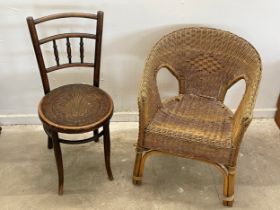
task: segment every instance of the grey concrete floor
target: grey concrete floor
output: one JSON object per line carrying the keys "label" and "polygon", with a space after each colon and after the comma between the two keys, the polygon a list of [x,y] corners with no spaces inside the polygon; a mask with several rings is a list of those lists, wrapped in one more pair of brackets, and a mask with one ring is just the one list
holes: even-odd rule
{"label": "grey concrete floor", "polygon": [[[65,177],[64,196],[57,196],[57,175],[53,151],[46,148],[46,137],[41,126],[5,126],[0,137],[0,209],[32,209],[36,210],[47,209],[152,209],[187,209],[191,210],[198,209],[227,209],[221,205],[223,177],[215,167],[201,162],[169,156],[154,156],[147,160],[142,186],[134,186],[131,181],[135,153],[134,148],[137,139],[138,123],[111,123],[112,156],[111,158],[114,181],[108,181],[104,164],[102,142],[82,145],[62,145]],[[250,126],[244,138],[238,164],[235,203],[233,209],[275,210],[280,208],[280,132],[273,120],[266,120],[254,120]]]}

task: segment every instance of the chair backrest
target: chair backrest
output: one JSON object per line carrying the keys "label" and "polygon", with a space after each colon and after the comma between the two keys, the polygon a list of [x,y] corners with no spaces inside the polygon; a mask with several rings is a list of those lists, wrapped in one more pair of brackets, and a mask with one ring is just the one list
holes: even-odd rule
{"label": "chair backrest", "polygon": [[[45,94],[46,94],[50,91],[50,87],[48,77],[48,73],[61,69],[71,67],[90,67],[94,68],[93,85],[99,88],[100,74],[101,50],[102,39],[103,23],[103,12],[99,11],[97,14],[85,13],[63,13],[55,14],[43,17],[37,19],[33,19],[33,17],[27,17],[27,22],[29,29],[40,73],[42,81]],[[48,21],[59,19],[62,18],[84,18],[91,19],[97,21],[96,25],[96,29],[94,34],[88,33],[63,33],[39,39],[36,27],[39,24]],[[41,45],[45,44],[51,42],[52,42],[56,65],[46,68],[44,58],[42,52]],[[95,54],[92,62],[88,63],[84,61],[84,39],[91,39],[95,40]],[[59,53],[56,41],[61,39],[65,39],[66,43],[66,47],[68,60],[68,63],[60,63]],[[70,39],[75,38],[80,39],[80,60],[77,62],[72,60],[71,48],[71,44]]]}
{"label": "chair backrest", "polygon": [[159,40],[152,50],[146,64],[146,71],[150,71],[145,73],[155,77],[157,73],[161,68],[166,68],[170,70],[173,75],[179,80],[180,94],[189,93],[210,97],[223,101],[226,93],[227,89],[237,81],[241,79],[245,80],[247,86],[253,85],[257,86],[260,79],[261,69],[261,61],[259,55],[253,46],[245,40],[229,32],[221,30],[201,27],[195,27],[191,28],[186,28],[175,31],[165,36]]}

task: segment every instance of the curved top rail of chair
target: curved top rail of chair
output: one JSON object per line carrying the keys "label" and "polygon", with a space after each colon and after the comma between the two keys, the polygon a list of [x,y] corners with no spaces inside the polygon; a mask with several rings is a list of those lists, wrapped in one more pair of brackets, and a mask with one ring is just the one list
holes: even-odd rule
{"label": "curved top rail of chair", "polygon": [[98,11],[98,14],[84,13],[78,13],[74,12],[66,13],[61,13],[45,16],[34,20],[34,24],[38,24],[44,22],[57,19],[66,18],[71,18],[69,17],[78,18],[83,18],[94,19],[96,20],[98,16],[99,13],[103,13],[100,11]]}
{"label": "curved top rail of chair", "polygon": [[179,29],[176,30],[169,33],[168,33],[162,37],[161,38],[161,39],[157,41],[153,47],[153,49],[157,47],[159,45],[165,40],[180,32],[188,30],[188,31],[193,30],[198,30],[203,31],[201,30],[215,31],[220,33],[228,36],[231,36],[242,42],[244,44],[249,46],[253,49],[255,54],[258,59],[260,68],[259,69],[261,72],[262,70],[262,64],[261,57],[259,53],[255,47],[247,40],[242,37],[235,34],[229,31],[224,30],[215,28],[208,27],[204,27],[200,26],[202,27],[186,27]]}

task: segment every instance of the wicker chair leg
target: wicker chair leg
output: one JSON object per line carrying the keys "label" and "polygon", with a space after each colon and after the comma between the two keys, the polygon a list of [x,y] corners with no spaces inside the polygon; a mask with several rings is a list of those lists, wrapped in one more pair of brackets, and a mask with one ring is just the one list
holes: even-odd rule
{"label": "wicker chair leg", "polygon": [[223,205],[226,206],[232,207],[234,202],[234,194],[235,176],[235,168],[230,168],[229,171],[228,175],[225,175],[224,178],[224,194]]}
{"label": "wicker chair leg", "polygon": [[64,176],[63,168],[63,164],[61,150],[59,141],[58,137],[58,133],[53,133],[52,136],[53,141],[54,151],[56,162],[58,174],[59,181],[59,185],[58,194],[61,195],[63,194]]}
{"label": "wicker chair leg", "polygon": [[142,152],[138,152],[137,150],[136,155],[136,157],[134,166],[133,177],[133,184],[138,185],[140,185],[142,181],[142,176],[140,176],[140,171],[141,163],[143,155],[143,153]]}

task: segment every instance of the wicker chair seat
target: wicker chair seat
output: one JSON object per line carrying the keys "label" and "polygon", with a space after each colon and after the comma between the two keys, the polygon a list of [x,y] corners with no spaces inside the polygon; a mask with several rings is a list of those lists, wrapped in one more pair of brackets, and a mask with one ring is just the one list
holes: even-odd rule
{"label": "wicker chair seat", "polygon": [[147,128],[146,133],[146,138],[144,147],[151,148],[157,148],[161,151],[165,151],[171,153],[180,154],[184,156],[195,156],[196,158],[213,161],[213,157],[217,162],[224,163],[228,163],[232,144],[232,121],[233,113],[225,106],[220,102],[213,98],[199,96],[190,94],[188,95],[182,95],[178,97],[175,97],[163,103],[163,107],[156,113],[154,118]]}

